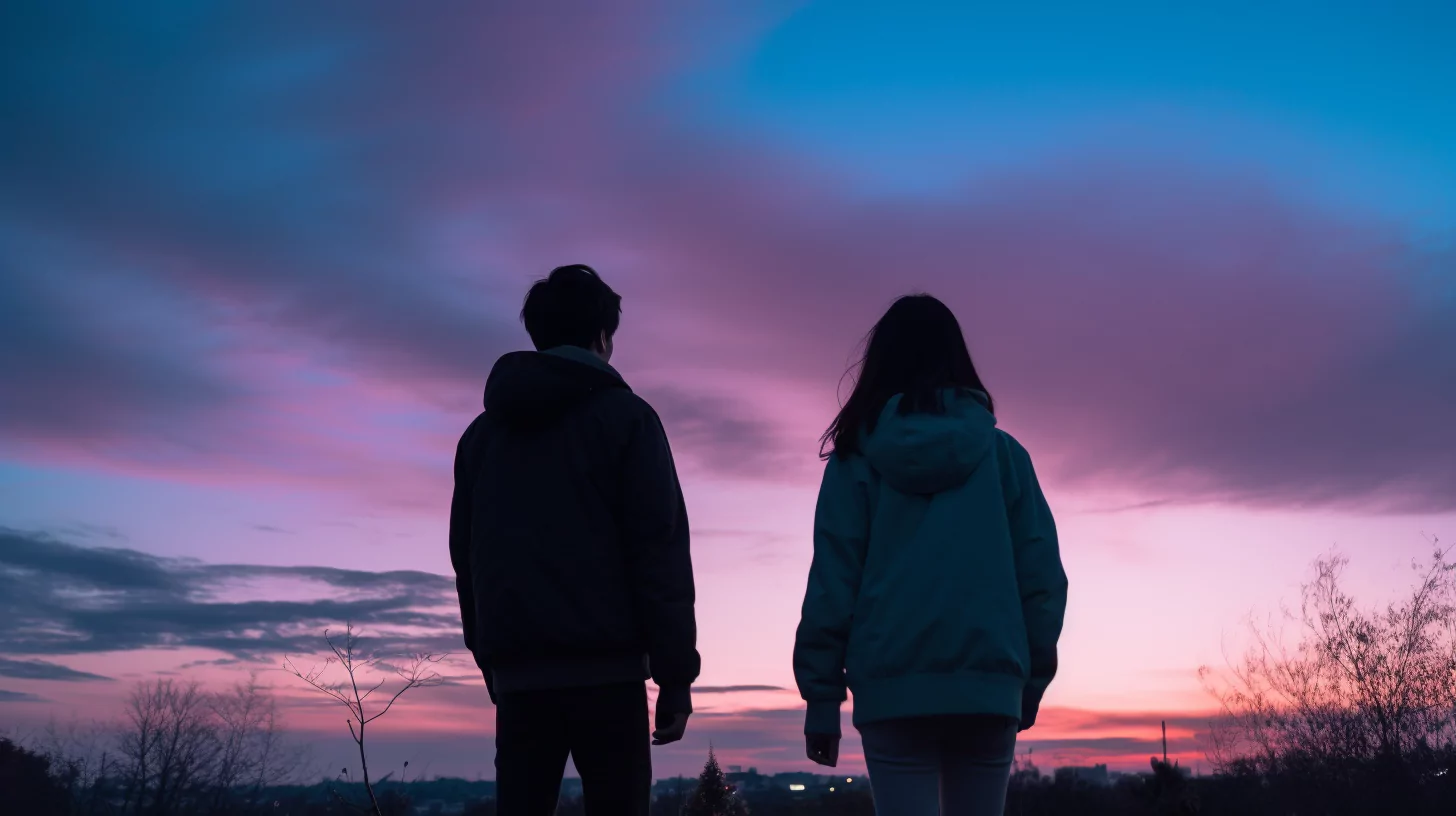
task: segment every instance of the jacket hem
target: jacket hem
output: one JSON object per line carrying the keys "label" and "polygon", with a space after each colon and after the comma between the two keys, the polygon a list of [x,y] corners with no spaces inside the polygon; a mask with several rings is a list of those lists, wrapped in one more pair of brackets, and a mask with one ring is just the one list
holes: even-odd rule
{"label": "jacket hem", "polygon": [[972,714],[1005,716],[1019,721],[1022,715],[1022,700],[1025,682],[1021,677],[985,672],[966,671],[950,673],[920,674],[860,681],[851,685],[854,696],[853,722],[857,727],[869,723],[893,719],[951,714]]}
{"label": "jacket hem", "polygon": [[492,666],[496,694],[565,688],[574,688],[632,682],[645,682],[649,676],[645,655],[615,655],[609,656],[544,658],[526,661],[513,661],[507,665]]}

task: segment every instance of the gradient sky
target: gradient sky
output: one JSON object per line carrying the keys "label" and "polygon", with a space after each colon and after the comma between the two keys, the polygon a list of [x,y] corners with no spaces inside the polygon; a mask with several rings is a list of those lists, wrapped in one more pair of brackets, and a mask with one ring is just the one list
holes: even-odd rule
{"label": "gradient sky", "polygon": [[[136,679],[173,674],[222,685],[261,670],[327,768],[351,750],[337,717],[276,669],[282,652],[313,648],[321,629],[352,618],[385,647],[460,650],[445,536],[451,456],[495,357],[529,343],[515,316],[528,283],[560,263],[590,262],[625,297],[614,365],[660,410],[678,458],[693,522],[704,671],[688,740],[655,754],[659,776],[693,770],[711,740],[727,763],[806,771],[789,657],[810,554],[818,435],[836,411],[841,376],[862,335],[897,294],[927,289],[957,310],[1008,429],[1030,448],[1059,521],[1072,590],[1060,673],[1031,746],[1042,765],[1101,761],[1143,767],[1166,717],[1175,754],[1193,765],[1212,703],[1196,671],[1239,651],[1245,622],[1295,600],[1311,560],[1335,547],[1351,556],[1354,586],[1373,602],[1400,588],[1431,536],[1456,537],[1456,18],[1451,3],[1095,4],[992,10],[962,3],[619,3],[251,4],[172,3],[68,9],[45,3],[5,4],[0,31],[0,728],[108,715]],[[381,723],[381,761],[450,774],[491,777],[490,704],[466,660]]]}

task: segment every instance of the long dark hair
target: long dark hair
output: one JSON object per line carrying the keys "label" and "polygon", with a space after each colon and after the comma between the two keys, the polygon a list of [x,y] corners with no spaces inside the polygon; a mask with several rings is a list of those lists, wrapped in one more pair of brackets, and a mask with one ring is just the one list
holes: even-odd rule
{"label": "long dark hair", "polygon": [[950,308],[929,294],[913,294],[897,299],[866,336],[864,356],[850,369],[857,375],[852,393],[821,438],[820,458],[827,458],[832,454],[848,455],[859,452],[862,433],[872,432],[887,401],[896,394],[903,394],[898,413],[942,413],[945,409],[943,395],[945,389],[971,389],[985,393],[987,409],[994,411],[994,404],[972,361],[959,323]]}

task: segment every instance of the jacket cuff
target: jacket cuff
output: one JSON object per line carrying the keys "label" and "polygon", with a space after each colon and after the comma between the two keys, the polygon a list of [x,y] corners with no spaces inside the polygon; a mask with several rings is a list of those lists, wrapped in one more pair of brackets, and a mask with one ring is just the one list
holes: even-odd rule
{"label": "jacket cuff", "polygon": [[489,664],[481,659],[472,651],[472,655],[478,668],[482,674],[492,704],[498,703],[495,687],[493,671]]}
{"label": "jacket cuff", "polygon": [[1038,717],[1040,705],[1044,694],[1045,689],[1035,686],[1028,686],[1023,690],[1022,705],[1022,712],[1020,720],[1020,729],[1024,731],[1034,726]]}
{"label": "jacket cuff", "polygon": [[841,737],[840,713],[841,701],[823,700],[808,701],[805,725],[805,733]]}
{"label": "jacket cuff", "polygon": [[670,686],[660,686],[656,705],[658,710],[678,714],[689,714],[693,711],[691,699],[691,687],[687,685],[674,685]]}

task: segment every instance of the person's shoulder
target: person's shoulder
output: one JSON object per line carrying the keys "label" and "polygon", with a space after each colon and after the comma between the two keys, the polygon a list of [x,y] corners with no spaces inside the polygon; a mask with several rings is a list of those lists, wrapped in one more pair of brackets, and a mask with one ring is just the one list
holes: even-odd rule
{"label": "person's shoulder", "polygon": [[1011,434],[1003,429],[996,427],[995,432],[998,446],[1012,457],[1018,460],[1030,460],[1030,455],[1026,448]]}
{"label": "person's shoulder", "polygon": [[658,414],[651,404],[644,398],[629,388],[618,387],[606,389],[593,397],[595,401],[606,410],[629,417],[658,419]]}
{"label": "person's shoulder", "polygon": [[461,435],[456,447],[456,466],[458,474],[460,468],[470,469],[474,467],[478,456],[487,423],[487,414],[483,410],[474,418]]}
{"label": "person's shoulder", "polygon": [[1033,477],[1034,470],[1029,452],[1013,435],[997,427],[998,464],[1003,487],[1010,495],[1020,495],[1021,486]]}
{"label": "person's shoulder", "polygon": [[867,459],[861,452],[845,453],[838,451],[831,451],[825,458],[825,479],[841,479],[855,481],[868,482],[872,480],[874,472]]}
{"label": "person's shoulder", "polygon": [[593,403],[592,410],[605,419],[607,425],[624,433],[634,434],[644,429],[653,429],[665,436],[665,427],[656,409],[644,398],[628,388],[612,388],[592,396]]}
{"label": "person's shoulder", "polygon": [[467,445],[481,433],[487,421],[487,412],[481,411],[476,416],[467,426],[463,432],[459,442],[459,446],[463,447]]}

